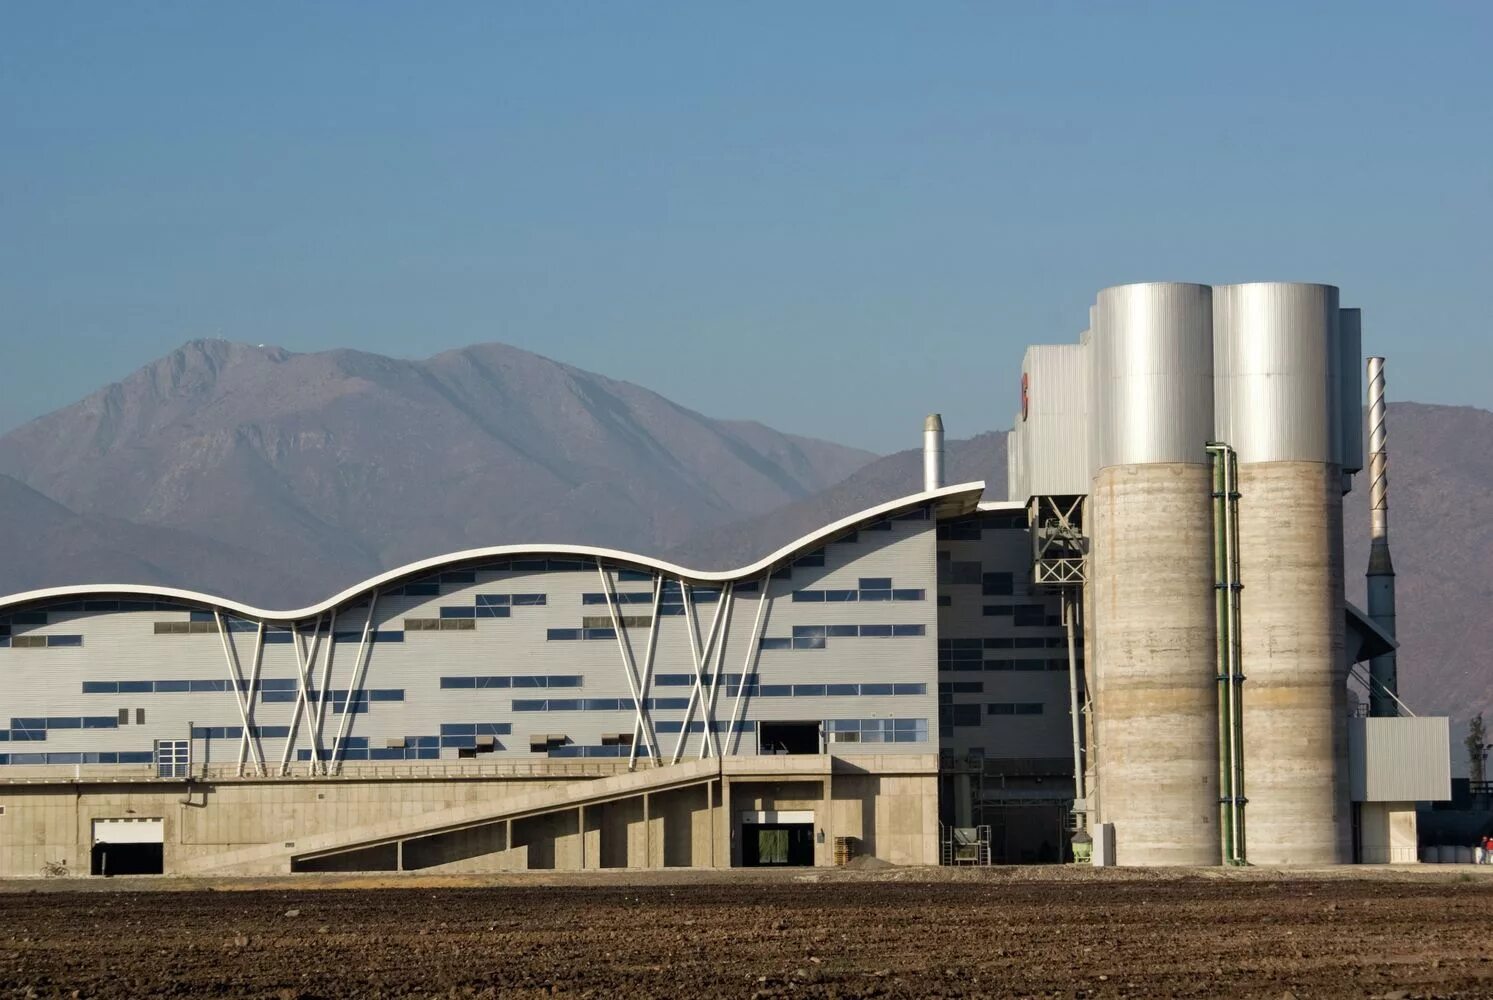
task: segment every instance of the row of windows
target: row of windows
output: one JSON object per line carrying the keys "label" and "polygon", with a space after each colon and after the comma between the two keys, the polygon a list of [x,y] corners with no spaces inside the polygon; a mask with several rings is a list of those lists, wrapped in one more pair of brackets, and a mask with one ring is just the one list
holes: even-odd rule
{"label": "row of windows", "polygon": [[1069,662],[1065,659],[1024,659],[992,659],[983,661],[961,662],[946,666],[941,664],[940,670],[958,672],[1001,671],[1067,671]]}
{"label": "row of windows", "polygon": [[852,719],[826,720],[825,727],[828,741],[832,743],[905,743],[927,742],[928,738],[928,724],[926,719]]}
{"label": "row of windows", "polygon": [[[654,729],[656,733],[665,734],[678,734],[686,729],[681,719],[655,722]],[[732,731],[733,725],[732,720],[717,720],[712,722],[712,731],[716,733],[726,733]],[[703,720],[695,720],[690,722],[687,728],[688,734],[703,734],[705,729]],[[739,732],[750,732],[755,731],[756,724],[751,721],[741,721],[734,723],[735,730]]]}
{"label": "row of windows", "polygon": [[[610,711],[635,711],[635,703],[629,698],[555,699],[538,699],[516,700],[511,702],[512,712]],[[651,698],[643,700],[644,708],[650,710],[682,710],[688,708],[689,698]]]}
{"label": "row of windows", "polygon": [[941,656],[947,651],[957,654],[971,650],[1013,648],[1062,648],[1067,644],[1064,636],[1054,637],[997,637],[975,638],[939,638],[937,644]]}
{"label": "row of windows", "polygon": [[567,629],[567,628],[548,629],[545,638],[549,641],[584,640],[616,640],[616,632],[614,628],[602,628]]}
{"label": "row of windows", "polygon": [[448,606],[439,608],[439,618],[444,620],[459,619],[494,618],[509,618],[511,614],[511,608],[504,606]]}
{"label": "row of windows", "polygon": [[[310,690],[305,693],[305,699],[313,703],[319,702],[324,696],[335,703],[350,700],[359,703],[371,701],[388,702],[401,702],[405,700],[405,689],[364,689],[349,693],[345,688],[325,692]],[[301,692],[291,690],[276,690],[261,693],[261,701],[267,703],[284,703],[296,701]]]}
{"label": "row of windows", "polygon": [[795,603],[844,603],[900,601],[924,601],[927,593],[921,589],[889,589],[838,590],[801,590],[793,592],[792,598]]}
{"label": "row of windows", "polygon": [[984,713],[981,705],[977,703],[964,705],[954,704],[944,704],[940,706],[940,722],[945,727],[974,727],[982,725],[982,716],[987,715],[998,716],[1031,715],[1043,715],[1044,707],[1042,703],[990,703],[984,706]]}
{"label": "row of windows", "polygon": [[[652,679],[652,683],[656,686],[692,686],[696,679],[694,674],[657,674]],[[707,687],[714,682],[735,686],[741,684],[743,675],[732,673],[724,673],[717,676],[706,674],[701,679],[701,683]],[[756,673],[747,675],[749,685],[755,685],[757,677]]]}
{"label": "row of windows", "polygon": [[25,730],[117,728],[118,720],[113,715],[93,717],[32,717],[28,718],[12,717],[10,723],[12,729]]}
{"label": "row of windows", "polygon": [[[194,727],[192,731],[192,739],[241,739],[243,732],[243,726],[226,726],[224,727]],[[288,726],[256,726],[251,729],[256,737],[265,739],[288,738],[290,729]],[[347,741],[360,740],[366,744],[366,738],[347,737]]]}
{"label": "row of windows", "polygon": [[475,618],[422,619],[407,618],[403,620],[406,632],[423,631],[468,631],[475,630]]}
{"label": "row of windows", "polygon": [[[344,747],[338,754],[338,759],[345,761],[385,761],[440,760],[440,747],[370,748],[352,748]],[[304,762],[311,760],[311,751],[307,749],[297,750],[297,759]]]}
{"label": "row of windows", "polygon": [[926,626],[919,624],[901,625],[858,625],[794,626],[792,637],[763,637],[758,645],[764,650],[780,650],[821,649],[826,648],[826,640],[830,637],[905,637],[922,636],[926,634]]}
{"label": "row of windows", "polygon": [[965,693],[983,693],[983,682],[975,681],[976,682],[960,681],[958,682],[938,682],[938,691],[940,695],[946,695]]}
{"label": "row of windows", "polygon": [[441,736],[490,736],[511,735],[512,729],[511,723],[443,723],[440,727]]}
{"label": "row of windows", "polygon": [[937,538],[941,540],[962,541],[980,541],[982,531],[991,530],[1023,530],[1027,528],[1027,516],[1025,511],[1005,511],[970,515],[966,517],[941,521],[937,528]]}
{"label": "row of windows", "polygon": [[439,686],[443,689],[461,689],[484,688],[500,689],[517,688],[577,688],[582,686],[583,678],[579,675],[515,675],[503,676],[441,677]]}
{"label": "row of windows", "polygon": [[128,752],[68,752],[0,754],[0,765],[93,764],[151,764],[156,756],[150,751],[130,751]]}
{"label": "row of windows", "polygon": [[1032,627],[1051,626],[1060,624],[1058,616],[1048,614],[1045,605],[1036,604],[1032,605],[985,605],[982,609],[982,615],[993,617],[1012,617],[1014,627]]}
{"label": "row of windows", "polygon": [[79,647],[83,646],[83,635],[50,635],[46,636],[24,635],[18,636],[0,637],[0,648],[30,649],[47,648]]}

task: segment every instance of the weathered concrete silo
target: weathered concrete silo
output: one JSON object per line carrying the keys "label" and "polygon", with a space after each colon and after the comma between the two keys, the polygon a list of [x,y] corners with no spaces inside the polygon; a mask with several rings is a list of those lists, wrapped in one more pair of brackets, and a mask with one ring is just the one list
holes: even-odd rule
{"label": "weathered concrete silo", "polygon": [[1113,287],[1099,293],[1090,342],[1096,470],[1090,499],[1093,675],[1097,737],[1100,822],[1114,823],[1116,862],[1125,865],[1210,865],[1219,863],[1216,637],[1211,536],[1211,479],[1206,445],[1213,432],[1213,310],[1211,289],[1195,284],[1151,283]]}
{"label": "weathered concrete silo", "polygon": [[1255,283],[1214,288],[1215,437],[1236,449],[1239,467],[1238,536],[1242,615],[1244,793],[1248,801],[1248,861],[1257,864],[1335,864],[1350,860],[1350,811],[1346,766],[1346,711],[1341,498],[1345,460],[1338,289],[1323,284]]}

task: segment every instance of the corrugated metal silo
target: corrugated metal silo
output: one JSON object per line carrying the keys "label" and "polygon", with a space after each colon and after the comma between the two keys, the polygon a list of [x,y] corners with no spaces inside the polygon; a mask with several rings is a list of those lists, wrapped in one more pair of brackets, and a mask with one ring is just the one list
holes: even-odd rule
{"label": "corrugated metal silo", "polygon": [[1346,778],[1346,701],[1344,647],[1341,475],[1344,454],[1342,352],[1337,288],[1318,284],[1257,283],[1215,287],[1213,299],[1217,438],[1237,449],[1239,469],[1238,533],[1242,615],[1244,793],[1247,799],[1248,859],[1256,864],[1331,864],[1349,861],[1349,805]]}
{"label": "corrugated metal silo", "polygon": [[1092,637],[1098,669],[1090,677],[1096,704],[1100,822],[1114,823],[1117,863],[1128,865],[1208,865],[1220,863],[1215,617],[1211,536],[1211,482],[1206,445],[1213,431],[1213,349],[1211,288],[1196,284],[1157,283],[1120,286],[1100,292],[1090,345],[1098,471],[1090,495]]}

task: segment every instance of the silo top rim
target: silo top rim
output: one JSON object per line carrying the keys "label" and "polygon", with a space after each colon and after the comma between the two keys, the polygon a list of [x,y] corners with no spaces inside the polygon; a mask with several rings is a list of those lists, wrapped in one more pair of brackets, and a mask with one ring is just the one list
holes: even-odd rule
{"label": "silo top rim", "polygon": [[1188,288],[1206,290],[1210,290],[1212,286],[1203,283],[1179,281],[1154,281],[1150,282],[1134,282],[1118,284],[1101,289],[1098,294],[1102,297],[1105,293],[1132,288]]}
{"label": "silo top rim", "polygon": [[925,418],[924,431],[941,431],[944,429],[940,414],[935,413],[929,415]]}
{"label": "silo top rim", "polygon": [[1312,282],[1280,281],[1259,281],[1228,284],[1220,284],[1213,287],[1217,289],[1250,288],[1318,288],[1333,291],[1340,291],[1339,287],[1328,283]]}

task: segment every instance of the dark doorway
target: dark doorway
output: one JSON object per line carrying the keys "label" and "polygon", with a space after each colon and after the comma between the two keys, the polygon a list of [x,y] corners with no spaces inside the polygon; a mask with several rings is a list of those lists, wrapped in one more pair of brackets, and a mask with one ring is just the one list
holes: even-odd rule
{"label": "dark doorway", "polygon": [[814,865],[814,824],[755,824],[743,826],[743,867],[779,866],[786,867]]}
{"label": "dark doorway", "polygon": [[817,754],[821,753],[820,734],[820,724],[816,722],[759,722],[759,754]]}
{"label": "dark doorway", "polygon": [[159,843],[97,843],[93,846],[91,858],[91,874],[104,876],[154,874],[163,874],[163,845]]}

